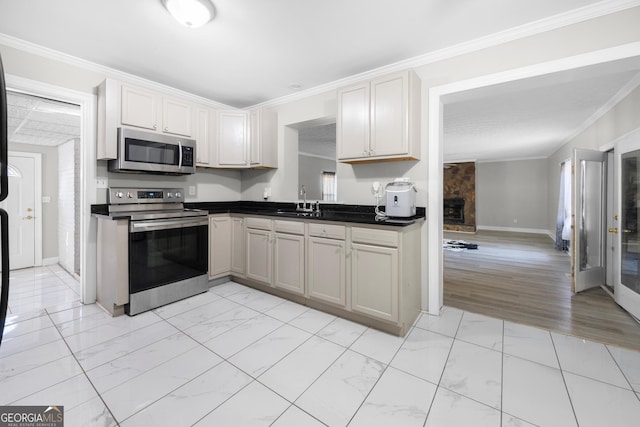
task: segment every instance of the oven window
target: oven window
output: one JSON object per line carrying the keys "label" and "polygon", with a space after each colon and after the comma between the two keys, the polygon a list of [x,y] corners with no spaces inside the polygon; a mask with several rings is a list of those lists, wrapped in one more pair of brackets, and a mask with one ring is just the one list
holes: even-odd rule
{"label": "oven window", "polygon": [[197,276],[208,273],[208,226],[200,226],[129,233],[130,242],[129,247],[130,254],[129,261],[129,279],[130,293],[134,293]]}
{"label": "oven window", "polygon": [[167,165],[178,165],[179,155],[179,146],[174,144],[158,143],[130,138],[126,138],[125,145],[125,157],[126,161],[158,164]]}

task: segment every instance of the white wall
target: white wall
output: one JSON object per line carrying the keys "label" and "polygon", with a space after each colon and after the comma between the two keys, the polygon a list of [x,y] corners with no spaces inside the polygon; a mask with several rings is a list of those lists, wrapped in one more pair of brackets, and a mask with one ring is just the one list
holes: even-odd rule
{"label": "white wall", "polygon": [[58,146],[58,192],[57,194],[59,203],[58,218],[58,261],[61,266],[71,273],[75,273],[75,218],[76,194],[74,182],[75,180],[75,148],[76,140],[71,140]]}
{"label": "white wall", "polygon": [[476,164],[476,209],[478,229],[506,230],[541,233],[548,233],[548,175],[546,159],[509,161],[501,162],[481,162]]}

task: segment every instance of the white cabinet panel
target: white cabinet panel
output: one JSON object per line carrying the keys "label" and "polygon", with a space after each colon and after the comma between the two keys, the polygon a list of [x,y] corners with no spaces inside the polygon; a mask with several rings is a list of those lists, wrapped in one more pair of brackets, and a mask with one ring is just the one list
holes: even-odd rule
{"label": "white cabinet panel", "polygon": [[303,235],[299,235],[280,233],[275,233],[274,261],[275,265],[274,272],[274,286],[302,296],[305,292],[304,271],[304,245],[305,239]]}
{"label": "white cabinet panel", "polygon": [[420,82],[415,72],[407,70],[338,89],[337,94],[338,109],[337,120],[337,160],[349,163],[365,161],[406,160],[419,159],[420,147]]}
{"label": "white cabinet panel", "polygon": [[399,281],[398,258],[398,249],[353,243],[351,254],[351,307],[353,311],[369,315],[380,319],[394,322],[398,322],[398,285]]}
{"label": "white cabinet panel", "polygon": [[249,163],[247,150],[248,146],[247,129],[247,113],[242,111],[219,111],[218,134],[217,165],[221,167],[248,167]]}
{"label": "white cabinet panel", "polygon": [[192,133],[192,106],[190,103],[173,98],[165,97],[163,99],[162,131],[166,133],[188,137],[191,137]]}
{"label": "white cabinet panel", "polygon": [[307,260],[308,296],[313,299],[331,303],[341,307],[346,307],[346,272],[345,241],[315,237],[308,237],[307,241],[308,255]]}
{"label": "white cabinet panel", "polygon": [[229,274],[231,267],[231,253],[229,249],[231,245],[231,220],[229,216],[209,216],[209,277],[214,277]]}
{"label": "white cabinet panel", "polygon": [[247,266],[246,277],[267,284],[272,284],[272,236],[271,231],[247,228],[246,232],[247,240]]}
{"label": "white cabinet panel", "polygon": [[121,121],[122,124],[152,130],[158,130],[158,120],[159,122],[158,108],[160,97],[158,93],[141,88],[123,85],[122,90]]}
{"label": "white cabinet panel", "polygon": [[231,217],[231,272],[240,276],[244,276],[246,269],[246,245],[245,218]]}

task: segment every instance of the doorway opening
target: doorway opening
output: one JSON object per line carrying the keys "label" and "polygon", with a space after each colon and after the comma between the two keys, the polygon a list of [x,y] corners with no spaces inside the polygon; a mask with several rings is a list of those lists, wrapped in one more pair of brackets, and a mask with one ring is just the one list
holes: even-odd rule
{"label": "doorway opening", "polygon": [[11,273],[13,280],[9,302],[9,309],[11,314],[36,310],[64,303],[80,300],[81,246],[80,188],[81,166],[80,156],[81,106],[13,90],[7,90],[8,114],[9,166],[14,172],[10,178],[9,198],[5,203],[10,207],[11,239]]}

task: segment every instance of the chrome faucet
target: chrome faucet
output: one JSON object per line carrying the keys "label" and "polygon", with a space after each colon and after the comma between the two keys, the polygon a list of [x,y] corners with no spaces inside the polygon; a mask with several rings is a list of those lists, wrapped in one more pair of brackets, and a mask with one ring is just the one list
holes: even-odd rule
{"label": "chrome faucet", "polygon": [[299,203],[296,203],[296,211],[303,212],[314,212],[313,206],[312,206],[310,202],[308,206],[307,204],[306,193],[306,189],[304,185],[301,185],[300,191],[299,195],[303,197],[302,205],[301,207]]}

